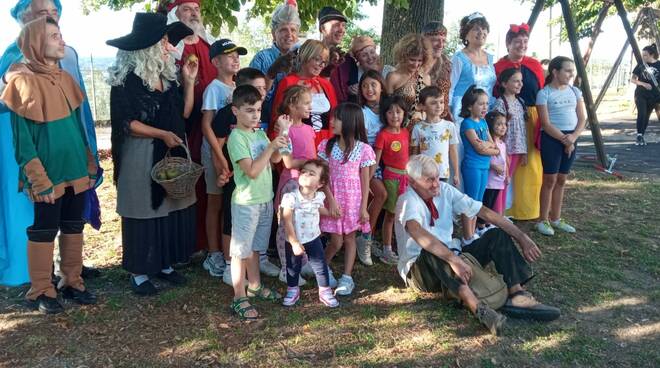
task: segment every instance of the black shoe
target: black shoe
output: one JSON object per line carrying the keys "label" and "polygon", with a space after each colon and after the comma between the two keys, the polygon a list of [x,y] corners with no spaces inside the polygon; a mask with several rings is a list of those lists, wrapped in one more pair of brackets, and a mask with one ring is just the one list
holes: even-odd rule
{"label": "black shoe", "polygon": [[67,286],[59,290],[62,292],[62,296],[66,299],[71,299],[77,303],[83,305],[92,305],[97,303],[97,297],[93,294],[87,290],[81,291],[69,286]]}
{"label": "black shoe", "polygon": [[81,276],[84,279],[88,279],[100,277],[101,273],[97,268],[92,267],[88,267],[83,265],[82,269]]}
{"label": "black shoe", "polygon": [[646,146],[647,144],[645,140],[643,134],[641,137],[641,144],[642,146]]}
{"label": "black shoe", "polygon": [[157,278],[167,281],[176,286],[180,286],[185,284],[187,283],[187,279],[176,271],[172,271],[173,272],[169,273],[160,272],[154,276],[158,277]]}
{"label": "black shoe", "polygon": [[522,290],[510,295],[504,306],[499,311],[513,318],[534,320],[539,321],[551,321],[559,318],[561,314],[560,309],[540,303],[529,292]]}
{"label": "black shoe", "polygon": [[135,278],[131,276],[130,280],[131,286],[133,290],[134,293],[140,296],[147,296],[154,295],[158,293],[158,291],[151,281],[149,280],[148,280],[144,282],[139,285],[137,285],[134,279]]}
{"label": "black shoe", "polygon": [[64,308],[56,298],[52,298],[42,294],[36,300],[32,301],[33,300],[27,300],[31,308],[35,309],[44,314],[57,314],[63,312]]}

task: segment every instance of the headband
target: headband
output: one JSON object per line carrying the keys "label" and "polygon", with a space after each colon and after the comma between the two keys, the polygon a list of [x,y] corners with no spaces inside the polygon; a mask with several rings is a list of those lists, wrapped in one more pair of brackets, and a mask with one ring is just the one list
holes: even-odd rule
{"label": "headband", "polygon": [[526,31],[524,32],[529,33],[530,28],[528,24],[524,23],[522,23],[519,25],[511,24],[510,27],[510,32],[515,33],[519,33],[522,31]]}
{"label": "headband", "polygon": [[479,12],[473,12],[472,14],[468,15],[468,23],[469,23],[477,19],[485,19],[485,16]]}

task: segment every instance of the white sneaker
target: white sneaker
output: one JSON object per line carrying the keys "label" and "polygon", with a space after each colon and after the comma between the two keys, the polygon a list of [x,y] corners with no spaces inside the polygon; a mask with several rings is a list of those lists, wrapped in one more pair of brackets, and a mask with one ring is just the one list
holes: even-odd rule
{"label": "white sneaker", "polygon": [[301,276],[307,278],[315,277],[315,273],[311,266],[309,262],[308,262],[304,264],[301,269]]}
{"label": "white sneaker", "polygon": [[268,276],[273,277],[277,277],[280,271],[280,267],[278,267],[269,261],[268,258],[262,258],[264,259],[260,259],[260,265],[259,263],[260,272]]}
{"label": "white sneaker", "polygon": [[371,256],[371,241],[366,239],[362,236],[358,236],[356,240],[357,248],[357,252],[358,258],[360,262],[367,266],[372,266],[373,262]]}
{"label": "white sneaker", "polygon": [[219,277],[223,276],[226,268],[226,264],[224,259],[221,253],[212,253],[214,254],[209,253],[203,263],[203,268],[208,271],[211,276],[215,277]]}
{"label": "white sneaker", "polygon": [[381,256],[379,259],[384,263],[390,265],[397,265],[399,259],[397,255],[392,251],[394,250],[384,248]]}
{"label": "white sneaker", "polygon": [[330,266],[328,266],[328,274],[329,278],[328,279],[329,283],[329,287],[334,289],[335,288],[337,287],[338,283],[334,276]]}
{"label": "white sneaker", "polygon": [[544,235],[548,236],[552,236],[556,233],[548,220],[544,220],[537,223],[536,223],[535,227],[538,232]]}
{"label": "white sneaker", "polygon": [[481,228],[477,227],[476,231],[475,229],[475,234],[479,236],[480,238],[488,229],[488,227],[485,227]]}
{"label": "white sneaker", "polygon": [[462,240],[463,246],[467,246],[474,242],[476,240],[480,238],[480,236],[476,233],[474,233],[471,239],[467,240],[463,238]]}
{"label": "white sneaker", "polygon": [[[282,268],[279,273],[279,280],[285,284],[287,284],[286,272],[286,268]],[[306,280],[300,275],[299,274],[298,287],[306,285]]]}
{"label": "white sneaker", "polygon": [[335,294],[344,296],[349,295],[352,293],[355,286],[354,282],[351,276],[346,275],[342,275],[338,281],[337,283],[337,287],[335,290]]}
{"label": "white sneaker", "polygon": [[551,223],[552,227],[568,233],[575,233],[576,229],[572,226],[566,223],[563,219],[558,219],[560,220],[552,221]]}
{"label": "white sneaker", "polygon": [[371,254],[373,257],[377,257],[377,258],[381,257],[383,253],[382,249],[382,245],[379,242],[372,238],[370,242]]}
{"label": "white sneaker", "polygon": [[490,230],[493,229],[497,228],[498,227],[492,224],[488,224],[490,225],[483,227],[485,228],[478,228],[475,233],[480,237],[481,237]]}
{"label": "white sneaker", "polygon": [[227,271],[223,273],[222,278],[223,282],[228,285],[228,286],[233,287],[230,267],[227,267],[226,270]]}

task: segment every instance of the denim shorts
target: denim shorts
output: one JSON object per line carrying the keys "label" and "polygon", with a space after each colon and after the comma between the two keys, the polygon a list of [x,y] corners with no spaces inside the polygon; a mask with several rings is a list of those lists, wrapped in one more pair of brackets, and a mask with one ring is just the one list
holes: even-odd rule
{"label": "denim shorts", "polygon": [[249,205],[240,205],[235,203],[231,203],[232,226],[232,231],[230,245],[230,254],[232,258],[244,259],[249,257],[252,252],[264,252],[268,249],[273,216],[273,205],[271,201],[263,204]]}
{"label": "denim shorts", "polygon": [[[577,149],[574,149],[570,156],[564,152],[565,147],[562,142],[556,139],[542,131],[540,139],[541,145],[540,151],[543,169],[543,174],[567,174],[569,173],[576,156]],[[574,131],[562,131],[562,133],[569,134]]]}

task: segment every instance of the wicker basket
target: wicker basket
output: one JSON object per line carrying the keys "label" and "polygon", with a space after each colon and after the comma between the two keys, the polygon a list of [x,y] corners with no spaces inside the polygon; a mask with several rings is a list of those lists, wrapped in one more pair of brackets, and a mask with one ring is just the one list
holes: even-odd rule
{"label": "wicker basket", "polygon": [[[203,171],[203,167],[192,161],[190,153],[187,145],[183,144],[182,145],[188,158],[174,157],[170,155],[171,147],[167,152],[164,158],[153,166],[151,173],[151,178],[165,189],[167,196],[173,199],[182,199],[188,197],[194,190],[196,183]],[[182,174],[172,179],[160,179],[156,176],[160,171],[175,169]]]}

